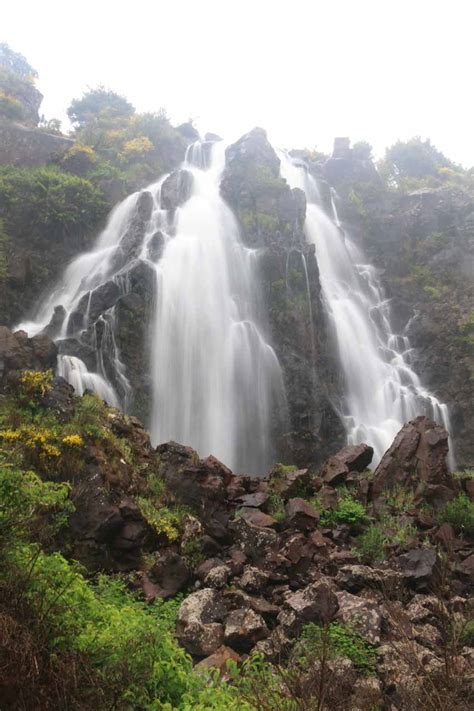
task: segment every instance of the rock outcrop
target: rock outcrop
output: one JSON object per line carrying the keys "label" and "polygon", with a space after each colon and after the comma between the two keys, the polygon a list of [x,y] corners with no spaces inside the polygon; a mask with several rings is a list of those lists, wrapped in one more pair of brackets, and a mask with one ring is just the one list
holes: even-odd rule
{"label": "rock outcrop", "polygon": [[273,345],[283,369],[288,398],[289,420],[287,430],[277,432],[279,457],[302,464],[312,460],[321,461],[343,443],[343,427],[331,404],[338,382],[331,365],[331,348],[328,337],[326,319],[320,296],[319,274],[313,246],[308,244],[303,233],[306,205],[304,193],[298,189],[291,189],[280,176],[280,162],[263,129],[255,128],[226,150],[226,165],[221,186],[222,195],[233,209],[239,221],[242,238],[248,246],[259,249],[259,269],[261,288]]}

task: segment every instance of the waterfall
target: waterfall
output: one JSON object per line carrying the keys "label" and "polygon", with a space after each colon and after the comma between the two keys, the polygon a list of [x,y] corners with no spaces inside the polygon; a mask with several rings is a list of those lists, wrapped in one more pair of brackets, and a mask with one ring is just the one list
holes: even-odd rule
{"label": "waterfall", "polygon": [[[344,378],[344,399],[341,412],[345,424],[349,443],[368,442],[374,449],[374,465],[378,462],[403,424],[421,414],[427,414],[450,430],[448,408],[425,389],[413,368],[413,353],[406,335],[392,333],[389,299],[385,297],[377,269],[367,261],[362,252],[339,223],[333,190],[331,194],[332,216],[323,209],[317,182],[303,163],[295,163],[286,153],[280,152],[281,174],[292,187],[298,187],[306,192],[307,204],[305,231],[308,241],[315,245],[323,298],[335,339]],[[449,464],[454,469],[454,457],[450,446]]]}
{"label": "waterfall", "polygon": [[[195,448],[201,456],[215,455],[235,471],[261,475],[274,460],[273,440],[275,428],[285,418],[286,402],[281,368],[275,353],[265,338],[258,282],[258,251],[244,247],[234,215],[219,194],[220,178],[225,165],[224,144],[198,141],[189,147],[181,170],[124,199],[111,213],[106,226],[92,250],[73,259],[58,282],[39,305],[34,319],[17,325],[31,336],[46,329],[59,344],[58,373],[67,379],[80,395],[88,387],[112,404],[126,410],[133,394],[117,345],[115,303],[130,290],[129,275],[132,268],[143,261],[156,275],[156,300],[154,317],[149,326],[152,339],[151,367],[152,393],[151,435],[154,445],[172,439]],[[189,192],[171,206],[161,196],[166,178],[177,179],[177,191]],[[81,355],[84,348],[89,357],[87,365]]]}
{"label": "waterfall", "polygon": [[275,353],[259,327],[257,267],[258,252],[242,245],[236,220],[219,194],[220,179],[225,163],[224,145],[218,142],[206,154],[200,141],[189,148],[184,167],[192,176],[192,193],[188,200],[176,210],[172,220],[161,218],[156,221],[166,238],[163,257],[156,263],[157,285],[157,300],[153,342],[153,373],[154,401],[151,431],[154,442],[172,439],[194,446],[201,455],[214,454],[236,471],[261,474],[272,461],[272,425],[284,411],[284,390],[281,370]]}

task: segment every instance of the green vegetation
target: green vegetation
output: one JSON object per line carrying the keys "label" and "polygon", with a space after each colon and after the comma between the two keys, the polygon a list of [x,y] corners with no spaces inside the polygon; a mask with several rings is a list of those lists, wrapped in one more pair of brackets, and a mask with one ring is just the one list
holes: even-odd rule
{"label": "green vegetation", "polygon": [[[374,646],[369,643],[356,632],[347,625],[337,622],[333,622],[327,627],[327,631],[329,642],[330,657],[346,657],[351,660],[356,668],[366,673],[373,673],[377,662],[377,654]],[[308,624],[303,628],[302,639],[306,642],[304,652],[307,656],[316,655],[323,645],[323,639],[326,629],[314,624]]]}
{"label": "green vegetation", "polygon": [[369,563],[382,562],[385,558],[385,546],[387,542],[387,538],[380,525],[373,523],[356,539],[356,552],[363,562]]}
{"label": "green vegetation", "polygon": [[439,513],[438,518],[440,523],[446,522],[452,525],[456,532],[463,534],[469,537],[474,537],[474,504],[463,492],[455,498],[447,503],[443,509]]}
{"label": "green vegetation", "polygon": [[102,194],[90,181],[70,174],[54,166],[34,168],[19,168],[12,166],[0,166],[0,205],[6,231],[10,235],[20,234],[27,230],[33,243],[35,239],[69,238],[72,234],[76,237],[90,234],[105,215],[106,207]]}
{"label": "green vegetation", "polygon": [[366,522],[368,518],[364,505],[352,497],[352,496],[347,490],[341,490],[339,500],[335,508],[331,509],[323,509],[319,500],[315,499],[310,502],[316,509],[320,511],[320,521],[322,526],[331,526],[338,523],[344,523],[352,525]]}
{"label": "green vegetation", "polygon": [[409,179],[413,178],[418,179],[428,176],[437,176],[439,169],[447,168],[451,169],[455,168],[454,164],[432,145],[429,139],[423,140],[418,135],[407,142],[399,141],[386,150],[385,159],[389,167],[389,174],[392,179],[398,183],[404,179]]}

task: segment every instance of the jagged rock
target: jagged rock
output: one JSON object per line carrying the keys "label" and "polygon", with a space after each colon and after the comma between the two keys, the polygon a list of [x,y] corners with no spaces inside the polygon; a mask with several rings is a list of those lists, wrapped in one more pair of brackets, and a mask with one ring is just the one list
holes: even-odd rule
{"label": "jagged rock", "polygon": [[194,666],[194,670],[198,672],[203,672],[212,669],[218,669],[221,673],[225,671],[228,661],[231,660],[238,663],[242,660],[239,654],[229,647],[222,645],[212,654],[199,662]]}
{"label": "jagged rock", "polygon": [[321,624],[326,624],[333,620],[338,610],[339,606],[337,597],[329,581],[322,579],[311,584],[302,590],[294,593],[286,598],[281,612],[278,617],[278,623],[293,633],[291,634],[296,634],[305,623],[314,622]]}
{"label": "jagged rock", "polygon": [[281,661],[282,658],[286,656],[292,645],[292,641],[288,635],[286,629],[281,626],[277,626],[267,638],[257,643],[254,648],[254,651],[263,655],[267,661],[274,662]]}
{"label": "jagged rock", "polygon": [[348,445],[326,461],[323,466],[319,477],[327,484],[334,486],[345,482],[350,472],[363,472],[368,466],[372,460],[373,454],[373,448],[365,444]]}
{"label": "jagged rock", "polygon": [[375,501],[382,499],[384,494],[390,491],[395,487],[403,487],[414,490],[419,500],[424,497],[430,486],[443,486],[445,495],[447,490],[455,494],[453,482],[449,475],[446,459],[448,451],[448,434],[445,429],[425,416],[420,416],[404,425],[383,457],[375,471],[372,486],[372,494]]}
{"label": "jagged rock", "polygon": [[30,339],[24,331],[19,331],[12,333],[6,326],[0,326],[0,379],[5,377],[9,371],[15,371],[23,369],[35,369],[44,370],[50,368],[54,368],[56,364],[57,348],[51,339],[45,334],[39,334]]}
{"label": "jagged rock", "polygon": [[319,513],[307,502],[303,499],[299,498],[294,498],[289,500],[285,508],[287,524],[292,527],[305,531],[314,529],[319,521]]}
{"label": "jagged rock", "polygon": [[225,483],[224,479],[226,467],[219,468],[214,464],[208,467],[197,455],[192,449],[172,442],[160,445],[156,450],[160,457],[167,486],[169,490],[174,492],[177,499],[182,503],[198,510],[206,522],[208,521],[225,498]]}
{"label": "jagged rock", "polygon": [[268,573],[258,568],[251,566],[246,566],[239,582],[240,587],[249,593],[259,593],[267,586],[269,579]]}
{"label": "jagged rock", "polygon": [[287,498],[301,496],[303,492],[307,490],[310,484],[309,469],[295,469],[291,471],[282,473],[278,467],[271,471],[269,476],[270,486],[279,493],[282,497]]}
{"label": "jagged rock", "polygon": [[189,568],[184,558],[173,551],[167,550],[161,555],[148,572],[149,579],[161,587],[159,596],[165,599],[172,597],[185,587],[188,582],[190,575]]}
{"label": "jagged rock", "polygon": [[236,500],[236,503],[244,507],[248,507],[263,508],[267,503],[269,499],[269,495],[264,492],[255,492],[255,493],[243,495],[239,496]]}
{"label": "jagged rock", "polygon": [[91,346],[75,338],[65,338],[57,341],[56,343],[59,355],[67,355],[76,357],[83,361],[89,370],[93,372],[96,368],[97,364],[97,357],[96,350]]}
{"label": "jagged rock", "polygon": [[436,550],[425,548],[411,550],[404,554],[398,557],[398,563],[402,571],[404,577],[411,583],[416,585],[425,584],[432,580],[439,566],[439,559]]}
{"label": "jagged rock", "polygon": [[278,539],[276,532],[271,529],[257,526],[250,523],[241,518],[237,518],[230,526],[236,542],[244,553],[252,560],[256,560],[264,555],[266,550],[276,545]]}
{"label": "jagged rock", "polygon": [[181,169],[170,174],[163,183],[161,187],[161,205],[163,209],[172,210],[178,207],[188,200],[191,194],[193,180],[192,175],[189,171]]}
{"label": "jagged rock", "polygon": [[177,614],[176,634],[179,641],[189,653],[199,656],[207,656],[213,653],[224,643],[224,628],[222,624],[226,611],[220,593],[213,589],[205,588],[188,596],[181,604]]}
{"label": "jagged rock", "polygon": [[400,589],[403,581],[403,576],[401,572],[386,568],[376,568],[363,565],[350,565],[352,564],[341,567],[336,576],[336,584],[352,593],[356,593],[365,588],[384,589],[395,590]]}
{"label": "jagged rock", "polygon": [[195,127],[193,126],[191,122],[186,122],[178,126],[176,130],[180,133],[187,139],[192,142],[198,141],[200,137],[199,133]]}
{"label": "jagged rock", "polygon": [[360,598],[345,591],[341,591],[336,593],[339,606],[338,616],[355,630],[371,644],[378,644],[380,641],[381,631],[382,615],[379,606],[374,602]]}
{"label": "jagged rock", "polygon": [[248,608],[253,610],[262,616],[267,621],[274,620],[280,611],[279,607],[269,602],[264,597],[257,597],[249,594],[238,588],[226,589],[223,594],[225,603],[231,608]]}
{"label": "jagged rock", "polygon": [[226,644],[238,650],[249,652],[256,643],[269,635],[269,630],[262,617],[253,610],[244,608],[233,610],[227,617],[225,621],[224,638]]}
{"label": "jagged rock", "polygon": [[474,554],[471,554],[460,563],[458,567],[458,571],[463,577],[467,577],[470,581],[474,583]]}
{"label": "jagged rock", "polygon": [[139,255],[148,224],[153,210],[153,197],[149,191],[141,191],[138,195],[133,213],[125,231],[120,240],[119,247],[112,259],[112,268],[117,271],[125,265],[129,263]]}
{"label": "jagged rock", "polygon": [[255,508],[243,508],[238,510],[238,516],[243,519],[247,522],[254,525],[262,527],[274,527],[276,524],[276,520],[272,517]]}
{"label": "jagged rock", "polygon": [[95,289],[90,293],[89,308],[89,319],[93,322],[97,319],[99,315],[103,313],[114,305],[120,295],[120,290],[117,284],[113,281],[108,281]]}
{"label": "jagged rock", "polygon": [[49,338],[53,339],[57,337],[60,332],[63,323],[66,316],[66,312],[65,308],[61,305],[54,307],[53,314],[47,326],[43,329],[42,333],[46,334]]}

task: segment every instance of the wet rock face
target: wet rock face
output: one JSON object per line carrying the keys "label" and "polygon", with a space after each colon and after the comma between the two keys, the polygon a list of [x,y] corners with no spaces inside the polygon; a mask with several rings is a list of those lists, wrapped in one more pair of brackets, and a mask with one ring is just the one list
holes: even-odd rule
{"label": "wet rock face", "polygon": [[178,170],[170,174],[163,183],[161,189],[161,204],[164,210],[174,210],[188,200],[191,194],[193,179],[192,174],[186,170]]}
{"label": "wet rock face", "polygon": [[259,281],[273,344],[283,370],[288,401],[288,417],[286,426],[275,430],[279,459],[305,465],[311,460],[320,462],[343,443],[345,436],[342,426],[331,404],[331,394],[326,383],[333,383],[337,380],[329,375],[334,360],[330,357],[325,316],[320,297],[319,275],[313,247],[306,242],[303,230],[306,208],[305,194],[297,189],[292,190],[280,176],[280,162],[263,129],[257,128],[226,149],[226,165],[221,185],[222,195],[232,208],[239,222],[242,238],[247,245],[259,248]]}

